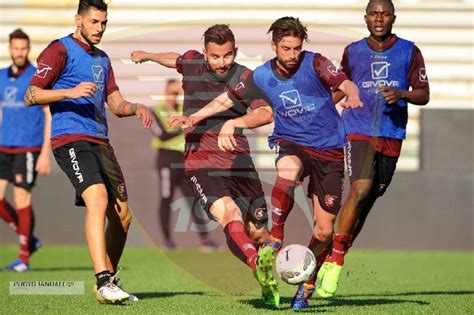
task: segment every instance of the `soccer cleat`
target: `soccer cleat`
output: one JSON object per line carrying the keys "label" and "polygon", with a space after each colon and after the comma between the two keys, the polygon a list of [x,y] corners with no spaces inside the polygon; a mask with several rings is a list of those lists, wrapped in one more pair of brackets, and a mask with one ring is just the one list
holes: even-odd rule
{"label": "soccer cleat", "polygon": [[5,271],[21,272],[25,272],[29,271],[29,265],[22,260],[18,258],[15,260],[10,264],[5,267]]}
{"label": "soccer cleat", "polygon": [[111,280],[97,290],[97,286],[94,286],[95,292],[95,297],[99,303],[109,304],[113,304],[120,303],[124,301],[129,299],[130,295],[121,289],[121,288],[114,284],[112,280]]}
{"label": "soccer cleat", "polygon": [[321,267],[317,275],[318,281],[317,287],[316,291],[318,295],[324,298],[328,298],[333,297],[337,289],[339,278],[343,267],[335,263],[329,262],[324,262]]}
{"label": "soccer cleat", "polygon": [[296,293],[292,299],[291,302],[291,306],[293,310],[301,310],[309,307],[310,301],[315,289],[314,285],[303,283],[305,284],[300,284]]}
{"label": "soccer cleat", "polygon": [[273,278],[273,266],[275,259],[275,254],[272,247],[266,246],[267,247],[260,248],[258,252],[258,256],[256,264],[256,269],[254,275],[259,283],[261,287],[262,291],[262,296],[264,304],[271,306],[278,306],[280,302],[280,297],[278,289],[278,285],[277,281]]}
{"label": "soccer cleat", "polygon": [[[123,291],[123,285],[119,278],[117,276],[121,269],[121,267],[118,272],[112,277],[111,276],[110,280],[112,283]],[[128,301],[130,301],[134,302],[139,301],[139,298],[134,295],[126,293],[128,294]],[[97,291],[97,286],[95,283],[93,287],[93,292],[96,296],[97,300],[102,303],[106,303],[104,302],[103,302],[98,298]]]}

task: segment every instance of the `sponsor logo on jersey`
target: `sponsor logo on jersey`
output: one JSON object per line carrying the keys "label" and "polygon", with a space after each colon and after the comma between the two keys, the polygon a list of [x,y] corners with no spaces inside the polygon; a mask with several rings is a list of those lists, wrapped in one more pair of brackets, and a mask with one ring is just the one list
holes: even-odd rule
{"label": "sponsor logo on jersey", "polygon": [[38,78],[44,79],[49,71],[52,70],[52,67],[46,64],[39,62],[35,74],[36,77],[40,77]]}
{"label": "sponsor logo on jersey", "polygon": [[295,89],[283,92],[279,96],[282,101],[283,105],[286,110],[284,111],[278,111],[279,114],[284,117],[290,117],[313,111],[315,108],[314,104],[307,105],[303,105],[299,94],[298,90]]}
{"label": "sponsor logo on jersey", "polygon": [[419,71],[419,80],[422,82],[428,82],[428,77],[426,71],[426,69],[424,68],[420,68]]}
{"label": "sponsor logo on jersey", "polygon": [[386,80],[389,76],[389,68],[391,64],[386,61],[378,61],[371,63],[371,73],[372,81],[366,81],[362,82],[362,87],[368,89],[374,87],[387,86],[396,88],[400,86],[400,82],[393,80],[392,81]]}
{"label": "sponsor logo on jersey", "polygon": [[103,66],[99,65],[93,65],[92,68],[93,77],[94,81],[96,84],[97,89],[104,90],[105,84],[105,74]]}
{"label": "sponsor logo on jersey", "polygon": [[18,107],[25,106],[24,102],[22,100],[17,102],[17,98],[18,88],[14,86],[6,86],[3,93],[3,99],[2,106],[5,107]]}
{"label": "sponsor logo on jersey", "polygon": [[341,69],[336,67],[334,64],[332,64],[328,66],[327,69],[333,76],[337,76],[337,75],[341,74]]}

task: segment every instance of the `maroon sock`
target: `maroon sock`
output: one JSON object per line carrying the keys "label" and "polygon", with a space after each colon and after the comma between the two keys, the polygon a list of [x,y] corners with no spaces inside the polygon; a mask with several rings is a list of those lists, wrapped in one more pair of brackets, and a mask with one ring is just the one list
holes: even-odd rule
{"label": "maroon sock", "polygon": [[276,179],[272,192],[271,200],[272,208],[272,228],[270,234],[273,237],[277,239],[283,240],[284,236],[284,228],[286,220],[294,204],[294,192],[297,182],[290,180],[285,179],[278,176]]}
{"label": "maroon sock", "polygon": [[230,250],[236,257],[247,265],[254,270],[256,270],[256,262],[258,255],[257,250],[254,244],[251,240],[246,233],[246,229],[243,222],[237,221],[232,221],[225,226],[224,231],[226,238],[227,244]]}
{"label": "maroon sock", "polygon": [[30,206],[18,210],[18,219],[19,223],[18,226],[18,230],[20,246],[20,250],[18,258],[22,259],[25,263],[29,263],[30,250],[29,246],[32,235],[32,222],[33,212],[31,204]]}
{"label": "maroon sock", "polygon": [[[316,256],[316,267],[314,275],[305,283],[309,284],[314,285],[316,281],[318,272],[326,258],[330,250],[329,246],[326,247],[321,249],[320,252],[315,254]],[[313,236],[312,235],[308,248],[309,248],[314,252],[321,243],[321,241],[320,241]]]}
{"label": "maroon sock", "polygon": [[2,199],[4,200],[0,200],[0,216],[14,231],[18,233],[18,217],[16,211],[6,199]]}
{"label": "maroon sock", "polygon": [[352,237],[351,235],[343,234],[334,234],[332,247],[330,256],[325,260],[329,262],[334,262],[341,266],[344,264],[344,257],[347,252],[348,252],[349,246],[352,242]]}

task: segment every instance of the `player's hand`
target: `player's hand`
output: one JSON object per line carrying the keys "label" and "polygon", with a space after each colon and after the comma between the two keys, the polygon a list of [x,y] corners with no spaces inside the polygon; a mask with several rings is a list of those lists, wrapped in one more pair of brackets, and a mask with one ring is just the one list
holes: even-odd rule
{"label": "player's hand", "polygon": [[223,151],[232,151],[237,147],[237,143],[234,137],[235,126],[233,120],[227,120],[223,125],[219,133],[218,140],[218,147]]}
{"label": "player's hand", "polygon": [[135,113],[138,119],[142,119],[143,125],[146,128],[150,128],[153,122],[152,115],[151,111],[144,105],[142,104],[137,104],[137,107]]}
{"label": "player's hand", "polygon": [[49,153],[46,153],[42,152],[38,157],[37,161],[36,162],[35,169],[38,173],[38,174],[42,176],[46,176],[49,175],[51,168],[51,162],[50,158]]}
{"label": "player's hand", "polygon": [[348,98],[339,103],[339,104],[341,107],[350,109],[363,107],[363,104],[359,98],[350,99]]}
{"label": "player's hand", "polygon": [[146,57],[146,52],[138,50],[136,51],[132,51],[131,54],[131,60],[136,63],[142,63],[148,61],[148,60]]}
{"label": "player's hand", "polygon": [[76,98],[86,97],[90,97],[94,95],[96,91],[96,87],[95,83],[91,82],[83,82],[72,88],[67,90],[67,98],[78,99]]}
{"label": "player's hand", "polygon": [[397,103],[399,99],[403,98],[403,91],[395,89],[391,87],[387,86],[381,86],[377,92],[378,93],[383,93],[383,96],[385,100],[390,105],[396,104]]}
{"label": "player's hand", "polygon": [[191,128],[194,127],[194,122],[192,118],[187,116],[181,115],[173,115],[168,118],[168,124],[170,128],[175,128],[180,127],[183,129]]}

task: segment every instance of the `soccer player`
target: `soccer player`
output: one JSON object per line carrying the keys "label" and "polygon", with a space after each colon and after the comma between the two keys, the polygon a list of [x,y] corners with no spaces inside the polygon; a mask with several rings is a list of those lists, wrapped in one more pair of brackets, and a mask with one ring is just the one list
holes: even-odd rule
{"label": "soccer player", "polygon": [[[248,139],[243,134],[239,129],[235,137],[239,148],[232,152],[223,152],[219,150],[217,140],[219,131],[225,121],[245,115],[248,107],[247,102],[237,102],[233,108],[213,117],[203,120],[193,128],[186,130],[185,165],[186,176],[193,190],[195,198],[200,201],[211,218],[217,221],[223,228],[229,249],[240,260],[253,269],[255,275],[261,286],[264,304],[275,306],[279,304],[279,295],[276,281],[273,277],[272,267],[275,255],[271,247],[263,245],[267,238],[267,209],[262,186],[249,153]],[[197,111],[224,91],[235,85],[251,73],[249,69],[234,62],[237,51],[234,35],[227,25],[218,24],[207,29],[203,35],[204,41],[203,53],[193,50],[188,51],[181,55],[177,53],[150,53],[135,51],[131,54],[133,62],[141,62],[150,60],[170,68],[176,68],[183,76],[184,100],[184,113],[188,116]],[[258,108],[265,102],[253,102],[251,107],[269,122],[271,117],[266,110]],[[173,122],[171,127],[175,127]]]}
{"label": "soccer player", "polygon": [[[124,100],[116,84],[110,60],[105,52],[96,47],[101,40],[107,26],[107,4],[102,0],[80,0],[75,18],[76,28],[74,33],[54,41],[38,56],[38,68],[26,92],[25,101],[27,105],[49,103],[52,116],[51,141],[55,159],[76,189],[76,206],[86,206],[85,235],[96,278],[95,296],[100,303],[116,303],[128,299],[129,295],[116,284],[117,267],[125,245],[127,234],[132,217],[127,200],[127,192],[123,175],[108,138],[105,102],[115,116],[124,117],[135,115],[142,120],[144,127],[149,128],[152,122],[151,112],[142,104],[135,104]],[[108,225],[105,231],[105,220],[107,216]]]}
{"label": "soccer player", "polygon": [[[347,108],[356,108],[362,106],[356,86],[326,58],[320,54],[303,50],[303,43],[307,38],[307,29],[297,18],[284,17],[274,21],[269,30],[272,35],[272,48],[276,54],[275,58],[256,68],[254,72],[239,83],[227,93],[222,94],[202,110],[182,120],[188,127],[194,125],[206,117],[227,108],[232,108],[233,103],[249,99],[265,98],[269,101],[273,110],[275,125],[273,133],[269,138],[270,147],[276,147],[276,165],[278,174],[272,192],[272,224],[271,237],[274,244],[281,244],[284,236],[284,224],[294,203],[294,188],[301,183],[305,177],[309,176],[308,195],[313,204],[314,231],[308,247],[314,252],[320,266],[324,261],[333,230],[333,225],[341,204],[342,190],[344,174],[343,148],[346,142],[343,124],[332,99],[332,90],[341,89],[349,97],[341,105]],[[240,148],[233,138],[235,126],[245,127],[241,120],[234,119],[226,122],[221,131],[220,144],[227,151]],[[294,310],[306,308],[314,289],[315,276],[308,285],[300,285],[291,303]],[[266,123],[257,117],[252,118],[252,127]]]}
{"label": "soccer player", "polygon": [[346,158],[351,184],[348,196],[344,203],[333,239],[331,254],[327,258],[319,272],[317,292],[320,296],[331,297],[336,292],[338,281],[344,261],[344,257],[354,240],[360,232],[365,221],[376,200],[384,194],[391,181],[401,149],[402,142],[406,135],[407,113],[407,103],[424,106],[429,100],[429,85],[422,54],[413,42],[400,38],[391,32],[396,18],[393,2],[386,0],[372,0],[367,4],[365,19],[370,36],[353,43],[345,48],[342,60],[342,69],[358,86],[361,92],[361,98],[364,104],[363,108],[343,112],[343,119],[349,143]]}
{"label": "soccer player", "polygon": [[[182,102],[180,98],[182,94],[181,82],[174,79],[169,79],[166,83],[164,94],[165,98],[163,102],[153,108],[153,113],[155,122],[151,129],[155,136],[152,140],[152,148],[158,151],[157,160],[157,165],[159,181],[160,197],[160,202],[158,210],[162,232],[165,238],[165,245],[167,249],[175,249],[176,245],[172,238],[170,231],[170,225],[171,203],[173,202],[175,191],[179,188],[188,202],[193,193],[185,178],[184,165],[184,145],[185,141],[183,132],[181,128],[172,128],[167,127],[168,118],[173,115],[178,115],[182,113]],[[209,251],[216,250],[217,246],[209,237],[208,232],[204,226],[200,215],[202,211],[198,203],[189,202],[193,221],[199,224],[199,248],[203,251]]]}
{"label": "soccer player", "polygon": [[[7,266],[6,270],[18,272],[24,272],[29,270],[29,258],[41,245],[40,240],[33,236],[34,224],[34,215],[32,203],[32,191],[38,174],[43,175],[48,175],[50,170],[50,114],[47,106],[31,108],[26,107],[23,99],[28,85],[36,70],[34,66],[29,62],[28,57],[30,50],[30,38],[20,28],[9,34],[9,51],[13,64],[9,67],[0,70],[0,105],[1,109],[0,122],[1,127],[0,132],[0,217],[16,231],[19,237],[19,254],[17,259]],[[9,182],[14,184],[13,190],[14,208],[5,197],[6,190]]]}

